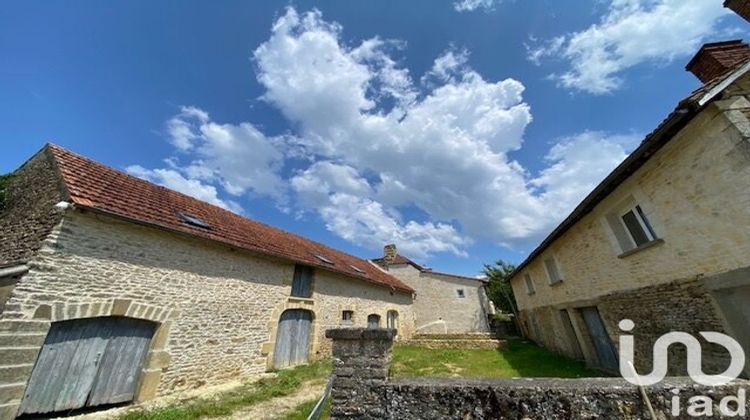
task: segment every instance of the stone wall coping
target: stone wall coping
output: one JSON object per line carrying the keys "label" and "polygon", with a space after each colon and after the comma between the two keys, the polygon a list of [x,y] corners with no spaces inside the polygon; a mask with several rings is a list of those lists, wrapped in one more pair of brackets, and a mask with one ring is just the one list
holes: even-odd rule
{"label": "stone wall coping", "polygon": [[330,329],[326,330],[325,337],[335,340],[393,340],[397,333],[397,329],[387,329],[379,328],[381,329],[369,328],[338,328],[334,329]]}
{"label": "stone wall coping", "polygon": [[[584,391],[598,391],[615,392],[619,389],[625,390],[637,388],[622,378],[492,378],[459,378],[437,377],[408,377],[389,379],[387,386],[392,387],[460,388],[488,388],[525,389],[566,390],[578,389]],[[644,388],[651,389],[685,389],[703,386],[695,383],[690,377],[668,377],[658,383]],[[725,385],[711,388],[716,389],[724,387],[733,387],[737,386],[750,387],[750,380],[744,380],[736,379]]]}

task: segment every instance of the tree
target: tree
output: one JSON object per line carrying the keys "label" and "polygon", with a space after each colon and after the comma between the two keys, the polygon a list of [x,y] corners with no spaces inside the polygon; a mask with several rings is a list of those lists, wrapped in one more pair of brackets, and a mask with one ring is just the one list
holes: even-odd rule
{"label": "tree", "polygon": [[510,274],[514,271],[515,266],[502,260],[497,260],[494,265],[484,264],[483,274],[488,278],[489,282],[487,289],[489,299],[494,303],[495,307],[506,313],[511,313],[516,317],[516,303],[512,287],[510,283]]}

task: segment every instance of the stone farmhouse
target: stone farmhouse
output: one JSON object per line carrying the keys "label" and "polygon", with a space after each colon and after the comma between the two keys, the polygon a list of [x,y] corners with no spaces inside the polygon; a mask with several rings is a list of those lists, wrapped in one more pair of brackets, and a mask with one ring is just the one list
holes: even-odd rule
{"label": "stone farmhouse", "polygon": [[414,329],[413,288],[374,263],[249,219],[110,168],[49,143],[13,174],[8,187],[8,199],[0,221],[0,419],[12,418],[21,414],[40,414],[149,399],[183,389],[221,383],[234,378],[262,373],[269,368],[293,365],[330,354],[330,341],[323,336],[326,329],[345,326],[398,328],[399,337],[409,338]]}
{"label": "stone farmhouse", "polygon": [[412,310],[415,318],[415,331],[424,334],[436,333],[443,334],[458,334],[480,332],[489,332],[488,317],[495,312],[486,294],[486,280],[434,271],[418,264],[406,257],[398,254],[396,246],[391,244],[384,247],[384,256],[373,261],[416,291]]}
{"label": "stone farmhouse", "polygon": [[[750,152],[750,48],[740,40],[705,44],[687,66],[704,84],[677,105],[676,109],[610,174],[575,209],[512,273],[512,284],[518,304],[521,326],[527,336],[545,346],[610,371],[618,371],[619,322],[626,318],[634,321],[635,352],[638,373],[650,373],[653,343],[661,334],[682,330],[699,338],[698,331],[719,331],[734,337],[748,350],[750,345]],[[703,364],[705,371],[723,371],[729,363],[729,355],[722,347],[703,342]],[[684,374],[686,361],[684,347],[670,346],[670,375]]]}

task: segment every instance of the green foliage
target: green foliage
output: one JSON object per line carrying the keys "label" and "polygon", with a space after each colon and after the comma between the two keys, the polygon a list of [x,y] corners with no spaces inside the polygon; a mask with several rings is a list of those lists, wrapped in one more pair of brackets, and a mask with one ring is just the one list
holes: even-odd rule
{"label": "green foliage", "polygon": [[540,347],[530,341],[518,338],[507,339],[506,347],[499,349],[432,349],[416,346],[394,346],[390,375],[394,377],[435,376],[484,377],[548,377],[563,378],[596,377],[604,376],[604,372],[588,369],[583,362],[573,360]]}
{"label": "green foliage", "polygon": [[6,200],[9,199],[7,189],[13,176],[14,175],[10,174],[0,175],[0,211],[4,210],[6,206]]}
{"label": "green foliage", "polygon": [[170,420],[197,419],[211,417],[227,416],[238,410],[275,398],[289,395],[298,390],[303,383],[312,380],[325,378],[330,375],[331,365],[329,361],[312,363],[286,370],[279,371],[276,377],[263,379],[243,385],[238,388],[218,395],[212,398],[202,398],[187,402],[177,403],[163,407],[146,410],[137,410],[131,411],[121,416],[119,420]]}
{"label": "green foliage", "polygon": [[515,268],[515,266],[502,260],[497,260],[494,265],[484,264],[483,274],[489,279],[489,283],[487,289],[488,298],[493,302],[496,308],[508,314],[515,314],[516,303],[512,287],[510,283],[510,275]]}

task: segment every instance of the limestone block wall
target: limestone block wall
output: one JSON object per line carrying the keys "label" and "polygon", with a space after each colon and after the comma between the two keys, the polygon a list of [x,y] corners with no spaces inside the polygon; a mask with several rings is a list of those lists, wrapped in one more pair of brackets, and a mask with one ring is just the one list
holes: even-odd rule
{"label": "limestone block wall", "polygon": [[[631,289],[698,275],[710,275],[746,266],[750,261],[750,239],[745,230],[736,227],[750,225],[750,194],[746,193],[750,182],[750,131],[743,111],[750,108],[750,102],[741,97],[714,104],[698,116],[643,166],[549,248],[543,256],[531,262],[526,270],[512,279],[519,310],[573,301],[591,299],[614,291]],[[630,194],[646,203],[649,220],[656,233],[665,242],[622,258],[618,258],[622,251],[606,223],[605,214]],[[562,272],[564,282],[552,286],[548,284],[543,262],[548,255],[554,255]],[[536,294],[527,295],[523,275],[529,273],[536,285]]]}
{"label": "limestone block wall", "polygon": [[31,258],[40,246],[42,241],[62,217],[62,210],[54,208],[56,204],[63,199],[63,191],[60,178],[54,170],[52,161],[46,152],[42,151],[33,157],[20,168],[14,172],[7,189],[6,208],[0,211],[0,266],[7,264],[24,262]]}
{"label": "limestone block wall", "polygon": [[[402,281],[416,290],[416,296],[414,300],[414,307],[416,327],[419,333],[449,333],[488,332],[488,300],[481,282],[476,280],[435,273],[423,272],[408,264],[389,265],[388,271]],[[459,298],[457,292],[461,288],[465,293],[465,298]]]}
{"label": "limestone block wall", "polygon": [[273,352],[276,326],[282,311],[291,308],[304,308],[313,312],[312,357],[325,357],[330,346],[323,337],[325,326],[338,325],[341,308],[350,308],[365,317],[354,317],[357,324],[372,311],[385,315],[387,310],[398,310],[405,334],[413,328],[413,316],[410,309],[411,295],[321,270],[315,271],[313,299],[290,298],[294,263],[266,258],[206,241],[195,239],[89,212],[70,210],[45,241],[36,256],[29,262],[30,270],[18,283],[0,319],[0,366],[0,395],[0,410],[11,411],[16,408],[50,323],[57,320],[110,315],[123,315],[156,321],[160,325],[146,364],[155,374],[142,378],[140,400],[166,394],[175,390],[198,387],[264,372],[269,366]]}

